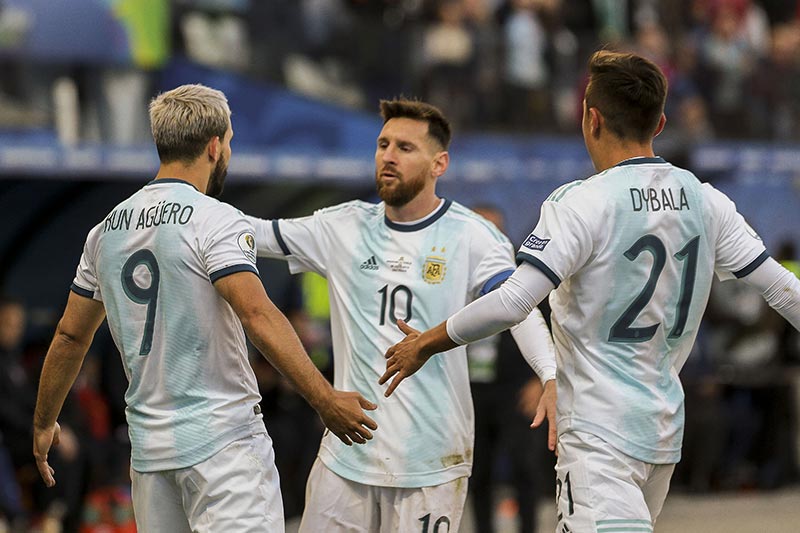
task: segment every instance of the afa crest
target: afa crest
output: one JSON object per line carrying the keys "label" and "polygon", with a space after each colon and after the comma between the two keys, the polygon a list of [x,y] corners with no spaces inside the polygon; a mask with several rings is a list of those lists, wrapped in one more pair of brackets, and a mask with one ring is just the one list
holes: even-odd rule
{"label": "afa crest", "polygon": [[435,284],[441,283],[444,279],[446,272],[446,258],[439,256],[430,255],[426,257],[423,267],[423,280],[428,283]]}

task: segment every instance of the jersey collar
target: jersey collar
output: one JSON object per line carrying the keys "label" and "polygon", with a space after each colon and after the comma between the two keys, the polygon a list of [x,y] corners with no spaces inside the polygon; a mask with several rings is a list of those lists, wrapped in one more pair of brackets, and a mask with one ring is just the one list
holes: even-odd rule
{"label": "jersey collar", "polygon": [[666,161],[661,157],[657,156],[655,157],[636,157],[624,160],[615,165],[615,167],[626,166],[630,165],[643,164],[666,163]]}
{"label": "jersey collar", "polygon": [[196,190],[199,190],[193,184],[187,181],[175,178],[163,178],[159,179],[155,179],[148,182],[145,186],[155,185],[165,183],[180,183],[185,184],[190,186]]}
{"label": "jersey collar", "polygon": [[401,224],[391,221],[384,213],[384,222],[391,229],[402,232],[414,232],[426,228],[443,216],[452,204],[452,200],[445,199],[436,212],[420,222],[413,224]]}

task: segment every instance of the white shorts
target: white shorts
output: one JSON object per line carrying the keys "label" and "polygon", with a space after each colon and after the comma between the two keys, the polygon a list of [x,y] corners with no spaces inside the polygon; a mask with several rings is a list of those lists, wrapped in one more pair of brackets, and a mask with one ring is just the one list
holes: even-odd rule
{"label": "white shorts", "polygon": [[458,533],[467,492],[468,478],[464,477],[437,486],[416,488],[381,487],[361,484],[341,477],[330,470],[317,458],[310,473],[306,490],[306,502],[299,533],[377,533],[413,532],[418,533]]}
{"label": "white shorts", "polygon": [[664,504],[675,465],[671,464],[659,465],[641,462],[621,452],[597,436],[582,432],[569,432],[559,435],[556,490],[558,518],[557,533],[610,532],[627,532],[652,533],[655,522]]}
{"label": "white shorts", "polygon": [[194,466],[182,469],[143,473],[131,469],[132,493],[135,519],[138,531],[154,533],[283,533],[285,525],[278,473],[274,463],[274,454],[271,439],[265,432],[235,441],[208,459]]}

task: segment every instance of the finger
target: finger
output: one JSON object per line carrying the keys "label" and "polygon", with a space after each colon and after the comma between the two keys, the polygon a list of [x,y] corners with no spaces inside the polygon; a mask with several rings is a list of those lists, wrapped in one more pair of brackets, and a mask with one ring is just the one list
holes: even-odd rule
{"label": "finger", "polygon": [[386,359],[390,359],[393,356],[396,351],[396,346],[398,345],[394,345],[390,347],[389,347],[386,352],[384,356]]}
{"label": "finger", "polygon": [[359,403],[362,409],[369,410],[374,410],[378,408],[377,404],[371,402],[362,396],[359,395]]}
{"label": "finger", "polygon": [[53,487],[55,484],[54,473],[54,469],[50,466],[46,460],[42,461],[37,460],[37,467],[42,478],[44,482],[47,487]]}
{"label": "finger", "polygon": [[420,333],[415,329],[409,326],[405,321],[401,319],[397,319],[396,323],[398,327],[401,331],[402,332],[407,335],[414,333]]}
{"label": "finger", "polygon": [[533,428],[537,428],[541,425],[545,418],[545,409],[541,408],[537,408],[536,414],[532,422],[531,427]]}
{"label": "finger", "polygon": [[396,376],[390,384],[386,392],[385,393],[385,397],[389,398],[394,391],[405,377],[402,372],[396,374]]}
{"label": "finger", "polygon": [[557,437],[557,433],[556,418],[553,413],[548,413],[548,448],[552,451],[556,451]]}
{"label": "finger", "polygon": [[367,440],[371,440],[373,437],[372,433],[365,427],[361,426],[357,429],[359,436],[360,436]]}
{"label": "finger", "polygon": [[361,436],[361,434],[356,430],[349,433],[348,434],[348,435],[353,442],[359,444],[365,444],[366,442],[365,438]]}
{"label": "finger", "polygon": [[370,417],[364,416],[362,420],[361,419],[361,424],[372,430],[377,430],[378,426],[376,422],[372,419]]}
{"label": "finger", "polygon": [[397,368],[393,366],[392,368],[387,368],[386,372],[379,379],[379,384],[381,385],[385,384],[388,380],[398,372]]}
{"label": "finger", "polygon": [[341,434],[335,431],[336,436],[346,445],[351,447],[352,443],[350,439],[346,433]]}

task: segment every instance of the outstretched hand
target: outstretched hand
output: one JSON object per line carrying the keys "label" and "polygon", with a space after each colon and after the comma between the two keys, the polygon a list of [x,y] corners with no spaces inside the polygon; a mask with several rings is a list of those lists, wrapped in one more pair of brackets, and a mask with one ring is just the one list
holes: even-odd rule
{"label": "outstretched hand", "polygon": [[389,348],[385,355],[386,361],[386,370],[379,380],[379,384],[383,385],[394,376],[386,391],[384,396],[389,397],[404,379],[412,375],[423,366],[430,356],[424,355],[418,342],[420,335],[419,331],[411,327],[404,320],[397,320],[398,327],[406,336],[401,342]]}
{"label": "outstretched hand", "polygon": [[365,414],[364,410],[375,410],[377,405],[369,401],[357,392],[350,392],[334,390],[331,401],[325,404],[325,408],[319,410],[319,414],[325,426],[332,432],[345,444],[349,446],[353,443],[364,444],[374,437],[370,431],[378,428],[377,423]]}
{"label": "outstretched hand", "polygon": [[45,429],[40,429],[34,428],[34,435],[33,452],[38,470],[47,487],[53,487],[56,483],[54,476],[54,469],[48,464],[48,454],[51,447],[59,444],[61,429],[57,421],[53,426]]}
{"label": "outstretched hand", "polygon": [[539,428],[546,418],[548,422],[548,449],[551,451],[556,451],[557,432],[556,423],[556,402],[557,398],[556,385],[556,381],[552,379],[545,383],[544,388],[536,409],[536,414],[531,425],[532,428]]}

